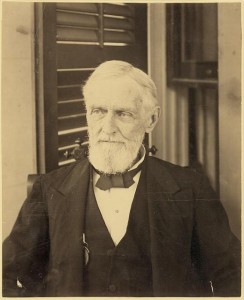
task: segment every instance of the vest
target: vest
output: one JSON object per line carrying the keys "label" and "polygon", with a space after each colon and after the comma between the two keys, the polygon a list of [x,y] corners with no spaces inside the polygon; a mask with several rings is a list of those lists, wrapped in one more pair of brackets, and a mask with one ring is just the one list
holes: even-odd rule
{"label": "vest", "polygon": [[115,297],[120,296],[128,297],[129,296],[152,296],[152,277],[150,253],[150,244],[148,214],[147,201],[145,190],[145,171],[142,171],[141,175],[132,205],[126,233],[118,245],[115,246],[106,226],[99,209],[96,201],[93,189],[93,185],[91,181],[90,182],[86,212],[85,228],[86,240],[90,252],[88,265],[85,267],[84,278],[84,296],[98,296],[102,297],[113,296]]}

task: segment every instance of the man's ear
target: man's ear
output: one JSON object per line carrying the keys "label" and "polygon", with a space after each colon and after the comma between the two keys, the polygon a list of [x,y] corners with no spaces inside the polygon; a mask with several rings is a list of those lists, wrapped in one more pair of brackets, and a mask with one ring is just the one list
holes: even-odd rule
{"label": "man's ear", "polygon": [[156,125],[159,119],[161,110],[159,106],[156,106],[153,110],[149,117],[148,123],[146,129],[146,133],[148,133],[152,132],[152,131]]}

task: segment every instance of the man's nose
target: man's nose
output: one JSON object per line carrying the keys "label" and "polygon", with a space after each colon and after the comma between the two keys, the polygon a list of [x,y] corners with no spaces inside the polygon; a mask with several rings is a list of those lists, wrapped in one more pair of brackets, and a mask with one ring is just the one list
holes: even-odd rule
{"label": "man's nose", "polygon": [[104,133],[108,134],[112,134],[116,133],[117,130],[115,116],[114,117],[113,113],[107,113],[103,120],[103,125],[102,129]]}

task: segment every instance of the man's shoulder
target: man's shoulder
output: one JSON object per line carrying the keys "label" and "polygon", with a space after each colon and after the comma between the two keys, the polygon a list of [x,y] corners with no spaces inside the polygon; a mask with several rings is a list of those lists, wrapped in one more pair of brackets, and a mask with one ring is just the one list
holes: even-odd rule
{"label": "man's shoulder", "polygon": [[148,167],[150,171],[150,173],[157,177],[162,178],[171,178],[180,186],[186,186],[184,185],[195,186],[201,184],[202,181],[205,176],[203,171],[200,167],[188,166],[183,166],[177,165],[167,161],[165,161],[155,157],[149,157],[148,162]]}
{"label": "man's shoulder", "polygon": [[197,193],[199,198],[206,197],[206,193],[214,199],[216,199],[216,196],[212,188],[206,175],[200,166],[181,166],[153,157],[149,157],[148,164],[149,174],[151,174],[151,178],[153,178],[158,181],[161,185],[175,187],[175,191],[177,186],[179,191],[189,190],[190,188],[193,192]]}
{"label": "man's shoulder", "polygon": [[160,169],[165,170],[166,170],[173,175],[173,174],[177,175],[190,176],[198,176],[202,174],[202,172],[200,167],[186,166],[181,166],[152,156],[149,156],[148,161],[149,167],[153,170],[160,168]]}
{"label": "man's shoulder", "polygon": [[82,170],[88,168],[89,164],[89,162],[87,158],[83,158],[70,164],[51,171],[43,175],[42,176],[43,181],[49,184],[59,185],[65,178],[73,176],[74,174],[82,172]]}

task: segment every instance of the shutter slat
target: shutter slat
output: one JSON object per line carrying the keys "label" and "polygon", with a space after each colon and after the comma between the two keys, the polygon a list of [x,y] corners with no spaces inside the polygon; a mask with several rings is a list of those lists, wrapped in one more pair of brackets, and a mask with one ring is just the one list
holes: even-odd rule
{"label": "shutter slat", "polygon": [[57,26],[57,41],[70,41],[89,42],[98,43],[99,39],[98,35],[98,31],[94,30],[89,30],[77,28],[67,27],[63,27]]}
{"label": "shutter slat", "polygon": [[104,3],[104,14],[113,15],[121,16],[132,17],[134,16],[134,7],[130,5],[118,5],[114,4]]}
{"label": "shutter slat", "polygon": [[71,115],[78,113],[84,113],[86,112],[85,107],[84,101],[80,100],[81,101],[73,102],[72,101],[65,103],[58,103],[58,115],[59,117]]}
{"label": "shutter slat", "polygon": [[58,72],[58,76],[57,78],[58,82],[58,86],[66,85],[79,84],[84,84],[84,83],[87,79],[91,73],[93,71],[61,71],[63,72]]}
{"label": "shutter slat", "polygon": [[[98,14],[99,12],[99,4],[95,3],[66,3],[58,2],[56,5],[57,9],[60,10],[70,11],[88,13],[94,14]],[[104,8],[104,14],[111,15],[120,16],[133,17],[134,15],[134,7],[130,5],[120,5],[105,3],[103,4]]]}
{"label": "shutter slat", "polygon": [[58,9],[72,11],[84,12],[93,13],[98,13],[98,4],[94,3],[67,3],[57,2],[56,4],[56,8]]}
{"label": "shutter slat", "polygon": [[[59,162],[64,162],[68,160],[73,158],[71,157],[68,158],[68,159],[65,157],[65,153],[67,150],[62,150],[58,152]],[[71,151],[72,153],[72,149],[71,149],[68,150],[70,154]]]}
{"label": "shutter slat", "polygon": [[68,87],[62,88],[58,87],[58,101],[68,100],[77,99],[82,99],[81,85],[76,87]]}
{"label": "shutter slat", "polygon": [[91,45],[87,46],[83,45],[72,45],[58,44],[57,47],[58,69],[80,68],[78,67],[87,68],[93,68],[98,66],[102,62],[106,60],[111,60],[115,59],[120,60],[124,60],[133,63],[136,55],[134,46],[130,46],[118,47],[114,46],[108,47],[104,47],[102,50],[100,47]]}
{"label": "shutter slat", "polygon": [[76,132],[63,135],[59,136],[58,137],[58,143],[59,147],[62,147],[74,144],[75,140],[78,138],[79,138],[84,141],[88,140],[88,137],[87,132],[85,129],[84,131]]}
{"label": "shutter slat", "polygon": [[134,20],[132,19],[127,18],[123,19],[119,19],[115,18],[104,17],[104,28],[111,29],[121,29],[130,30],[134,30]]}
{"label": "shutter slat", "polygon": [[57,12],[57,25],[65,25],[82,27],[86,27],[98,29],[98,18],[97,16],[89,15],[85,15],[72,13],[66,12]]}
{"label": "shutter slat", "polygon": [[104,42],[111,43],[122,43],[133,44],[134,42],[134,35],[130,32],[128,31],[124,32],[106,31],[104,33]]}
{"label": "shutter slat", "polygon": [[[57,40],[60,41],[70,41],[89,42],[98,43],[99,41],[98,31],[93,30],[89,30],[77,28],[67,27],[58,27],[57,30]],[[121,32],[119,31],[109,31],[105,30],[104,33],[104,42],[125,43],[129,44],[133,44],[134,42],[134,35],[132,32],[128,31]]]}
{"label": "shutter slat", "polygon": [[72,158],[67,159],[62,161],[59,161],[58,165],[59,167],[63,166],[68,165],[71,163],[75,162],[76,160]]}
{"label": "shutter slat", "polygon": [[74,115],[76,116],[72,116],[66,117],[63,119],[58,118],[58,129],[59,131],[64,130],[72,129],[76,128],[83,127],[87,126],[86,119],[87,118],[83,115]]}

